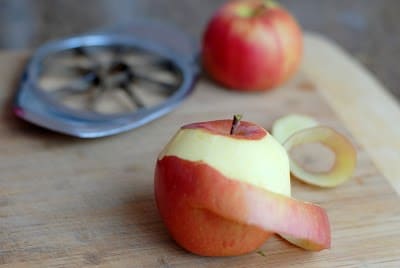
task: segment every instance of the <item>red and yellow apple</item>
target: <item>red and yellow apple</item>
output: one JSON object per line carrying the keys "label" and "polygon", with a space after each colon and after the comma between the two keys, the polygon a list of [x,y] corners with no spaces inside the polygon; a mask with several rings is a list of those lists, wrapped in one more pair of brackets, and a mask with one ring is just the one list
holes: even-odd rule
{"label": "red and yellow apple", "polygon": [[190,124],[182,127],[160,153],[157,160],[155,172],[155,193],[156,203],[162,219],[174,240],[185,249],[196,254],[210,256],[223,256],[238,255],[257,250],[273,233],[278,233],[294,244],[309,250],[321,250],[330,246],[330,230],[328,218],[324,210],[317,205],[296,200],[290,197],[290,176],[288,156],[284,148],[263,128],[253,123],[243,121],[232,129],[232,120],[217,120]]}
{"label": "red and yellow apple", "polygon": [[225,86],[232,89],[244,91],[262,91],[271,89],[281,84],[291,77],[297,69],[301,60],[303,43],[301,29],[292,15],[281,6],[270,0],[238,0],[229,2],[219,9],[209,22],[203,35],[202,52],[202,59],[204,68],[213,79]]}

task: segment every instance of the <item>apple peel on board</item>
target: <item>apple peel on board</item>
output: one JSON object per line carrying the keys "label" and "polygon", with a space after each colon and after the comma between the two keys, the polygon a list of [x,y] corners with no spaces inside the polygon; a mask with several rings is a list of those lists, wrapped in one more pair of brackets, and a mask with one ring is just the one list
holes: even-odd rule
{"label": "apple peel on board", "polygon": [[330,247],[330,226],[327,214],[322,208],[314,204],[297,200],[290,197],[290,180],[289,161],[285,149],[263,128],[253,123],[241,122],[235,129],[234,133],[230,134],[232,120],[218,120],[191,124],[181,128],[160,154],[157,160],[155,172],[155,194],[157,206],[162,219],[174,240],[185,249],[196,254],[208,256],[228,256],[244,254],[256,250],[275,232],[303,249],[318,251]]}
{"label": "apple peel on board", "polygon": [[304,168],[290,157],[290,168],[293,176],[306,183],[322,187],[335,187],[345,182],[351,178],[356,166],[356,150],[347,138],[330,127],[321,126],[313,118],[303,115],[292,114],[279,119],[273,124],[272,134],[277,140],[283,144],[289,155],[291,150],[297,146],[306,144],[319,143],[330,149],[335,155],[335,162],[329,170],[322,172],[313,172]]}

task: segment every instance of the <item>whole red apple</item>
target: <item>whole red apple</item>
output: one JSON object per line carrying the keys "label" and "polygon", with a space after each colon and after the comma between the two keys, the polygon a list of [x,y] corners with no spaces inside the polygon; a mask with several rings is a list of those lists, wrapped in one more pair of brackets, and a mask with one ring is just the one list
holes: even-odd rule
{"label": "whole red apple", "polygon": [[212,78],[229,88],[242,91],[265,91],[280,85],[293,75],[297,69],[301,59],[303,46],[301,29],[292,15],[281,6],[270,0],[239,0],[229,2],[218,10],[209,23],[203,36],[202,51],[202,59],[204,68]]}
{"label": "whole red apple", "polygon": [[330,246],[330,230],[328,218],[324,210],[316,205],[295,200],[290,197],[290,180],[288,156],[284,148],[263,128],[253,123],[247,122],[232,124],[232,120],[217,120],[192,124],[182,127],[162,151],[157,160],[155,172],[155,195],[157,207],[168,230],[176,242],[189,251],[200,255],[213,256],[239,255],[253,251],[260,247],[272,233],[278,233],[292,243],[309,250],[321,250]]}

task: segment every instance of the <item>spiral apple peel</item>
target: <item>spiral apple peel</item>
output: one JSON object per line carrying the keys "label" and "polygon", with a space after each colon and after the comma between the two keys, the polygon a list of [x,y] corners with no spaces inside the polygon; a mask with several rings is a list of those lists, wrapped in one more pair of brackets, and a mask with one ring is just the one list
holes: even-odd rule
{"label": "spiral apple peel", "polygon": [[290,165],[291,173],[297,178],[306,183],[322,187],[335,187],[345,182],[351,178],[356,166],[356,150],[348,139],[340,133],[329,127],[319,125],[318,122],[310,117],[302,115],[289,115],[279,119],[274,123],[272,135],[283,144],[288,153],[297,146],[306,144],[319,143],[328,148],[335,154],[335,160],[331,168],[323,172],[313,172],[304,168],[290,157]]}

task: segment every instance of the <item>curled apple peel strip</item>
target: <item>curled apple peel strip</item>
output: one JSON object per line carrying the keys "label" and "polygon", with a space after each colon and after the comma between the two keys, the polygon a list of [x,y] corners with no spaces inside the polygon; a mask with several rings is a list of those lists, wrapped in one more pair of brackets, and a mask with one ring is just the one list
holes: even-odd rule
{"label": "curled apple peel strip", "polygon": [[[329,219],[324,209],[312,203],[298,200],[271,192],[265,191],[263,195],[264,196],[250,193],[248,199],[251,203],[250,209],[253,216],[248,219],[248,223],[258,226],[268,231],[275,232],[288,241],[293,244],[304,249],[312,251],[318,251],[330,248],[331,242],[331,235]],[[264,213],[274,215],[270,218],[266,218]],[[278,204],[273,201],[276,199],[283,199]],[[260,212],[264,214],[262,216]]]}
{"label": "curled apple peel strip", "polygon": [[330,149],[335,155],[335,161],[330,170],[322,172],[314,172],[306,170],[290,157],[290,169],[293,176],[306,183],[322,187],[334,187],[343,183],[349,179],[353,173],[356,165],[356,152],[352,144],[347,138],[330,127],[318,126],[316,121],[309,117],[296,115],[291,115],[278,120],[275,124],[273,130],[273,134],[281,143],[283,140],[283,145],[288,153],[295,147],[301,145],[311,143],[319,143]]}
{"label": "curled apple peel strip", "polygon": [[287,151],[289,151],[296,146],[303,144],[319,142],[332,150],[335,154],[335,161],[332,167],[329,171],[321,172],[311,172],[304,169],[292,159],[290,159],[290,168],[293,175],[297,178],[307,183],[323,187],[334,187],[339,185],[348,180],[353,173],[356,165],[356,153],[353,146],[345,137],[329,127],[318,126],[316,127],[305,129],[297,132],[287,139],[283,144]]}
{"label": "curled apple peel strip", "polygon": [[[306,250],[319,251],[330,247],[331,240],[329,219],[324,209],[317,205],[299,200],[242,182],[229,179],[214,181],[216,169],[208,169],[206,164],[200,162],[195,164],[194,168],[190,172],[195,172],[193,178],[202,178],[196,179],[195,188],[182,174],[190,173],[183,164],[178,171],[174,170],[164,170],[169,173],[173,172],[174,177],[177,181],[173,189],[180,188],[185,189],[185,192],[190,193],[177,203],[185,203],[194,208],[207,210],[226,219],[243,224],[256,226],[267,232],[277,233],[296,245]],[[178,161],[176,157],[167,156],[160,160],[159,171],[166,172],[162,171],[172,165],[166,162]],[[203,197],[207,195],[212,202],[207,202]],[[200,175],[207,170],[207,176]],[[159,183],[166,183],[163,185],[171,185],[160,180]],[[176,195],[171,195],[170,198],[177,198]],[[237,204],[241,204],[238,208]]]}
{"label": "curled apple peel strip", "polygon": [[[277,233],[290,242],[304,249],[314,251],[319,251],[323,249],[330,248],[330,228],[328,216],[322,208],[314,204],[301,201],[268,191],[251,188],[245,190],[247,202],[248,213],[247,215],[236,213],[228,207],[219,207],[217,214],[238,221],[257,226],[267,231]],[[265,216],[267,214],[271,215],[271,217]],[[275,200],[281,200],[278,202]]]}
{"label": "curled apple peel strip", "polygon": [[272,130],[272,135],[282,144],[291,136],[295,133],[301,130],[308,128],[314,127],[318,125],[318,122],[312,118],[304,115],[292,114],[280,118],[275,121]]}

